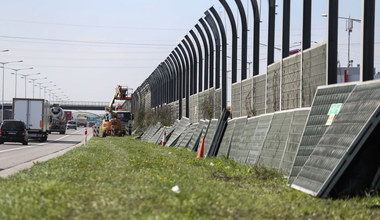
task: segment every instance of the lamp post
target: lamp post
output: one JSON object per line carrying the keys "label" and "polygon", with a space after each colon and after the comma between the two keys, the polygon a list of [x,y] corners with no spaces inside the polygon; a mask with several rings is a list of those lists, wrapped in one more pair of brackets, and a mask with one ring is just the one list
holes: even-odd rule
{"label": "lamp post", "polygon": [[49,86],[54,87],[57,85],[49,85],[49,84],[54,82],[51,81],[49,82],[44,86],[41,88],[44,88],[44,99],[46,99],[46,91]]}
{"label": "lamp post", "polygon": [[[361,23],[361,21],[360,19],[356,19],[349,17],[344,17],[338,16],[338,18],[346,20],[346,30],[348,34],[348,63],[347,67],[351,67],[353,62],[353,60],[350,60],[350,46],[351,38],[350,36],[353,29],[353,23],[354,21],[360,23]],[[320,16],[324,17],[328,17],[328,15],[327,14],[323,14]]]}
{"label": "lamp post", "polygon": [[[11,63],[13,63],[24,62],[21,60],[17,61],[13,61],[5,62],[0,62],[0,64],[2,64],[3,71],[2,74],[2,108],[1,121],[3,121],[4,115],[4,81],[5,81],[4,77],[5,65]],[[3,50],[0,52],[7,52],[10,50]]]}
{"label": "lamp post", "polygon": [[[32,81],[33,85],[33,99],[34,97],[34,93],[35,81],[38,80],[47,79],[47,77],[45,77],[41,78],[29,79]],[[41,82],[41,84],[42,84],[42,83]]]}
{"label": "lamp post", "polygon": [[[53,99],[54,97],[55,92],[54,94],[53,91],[60,90],[60,88],[56,88],[54,89],[53,87],[52,89],[48,89],[49,93],[49,100],[53,101],[52,96],[53,93]],[[52,86],[54,87],[57,85]]]}
{"label": "lamp post", "polygon": [[18,69],[8,68],[10,69],[14,71],[15,71],[15,73],[11,73],[11,74],[15,74],[15,98],[17,98],[17,77],[18,71],[25,70],[33,69],[33,67],[28,67],[30,68],[24,68]]}
{"label": "lamp post", "polygon": [[36,73],[32,74],[20,74],[22,79],[23,77],[25,80],[25,97],[23,98],[26,98],[27,94],[27,77],[30,76],[34,75],[38,75],[41,73]]}

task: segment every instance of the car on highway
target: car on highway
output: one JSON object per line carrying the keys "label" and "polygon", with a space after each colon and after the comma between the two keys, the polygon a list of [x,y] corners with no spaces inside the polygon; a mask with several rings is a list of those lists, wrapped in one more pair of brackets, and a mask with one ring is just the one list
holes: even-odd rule
{"label": "car on highway", "polygon": [[0,127],[0,144],[2,144],[5,142],[20,142],[24,145],[28,145],[28,132],[27,132],[25,123],[21,121],[15,120],[4,120]]}
{"label": "car on highway", "polygon": [[73,129],[77,130],[77,122],[73,120],[71,120],[67,122],[67,129]]}

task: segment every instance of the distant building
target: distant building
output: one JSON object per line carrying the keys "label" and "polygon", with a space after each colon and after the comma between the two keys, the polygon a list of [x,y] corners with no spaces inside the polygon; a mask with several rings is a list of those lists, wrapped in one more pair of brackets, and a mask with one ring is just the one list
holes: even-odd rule
{"label": "distant building", "polygon": [[[360,67],[339,67],[338,70],[337,79],[337,83],[351,82],[360,81]],[[374,75],[374,79],[380,79],[380,72],[379,72],[375,74]],[[374,70],[374,74],[376,72],[375,68]]]}

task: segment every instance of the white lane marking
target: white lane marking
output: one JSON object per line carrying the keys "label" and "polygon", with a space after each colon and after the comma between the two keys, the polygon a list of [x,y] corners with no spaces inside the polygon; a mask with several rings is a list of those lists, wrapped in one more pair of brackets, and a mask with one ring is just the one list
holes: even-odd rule
{"label": "white lane marking", "polygon": [[[29,149],[42,146],[48,144],[48,143],[41,143],[43,144],[38,144],[35,146],[28,146],[16,148],[0,151],[0,153],[8,152],[12,151],[25,149],[27,148]],[[66,137],[70,136],[71,135],[66,135],[64,136],[54,140],[51,141],[53,142],[48,142],[50,143],[60,140]],[[78,131],[71,134],[75,134],[81,131],[81,130]]]}

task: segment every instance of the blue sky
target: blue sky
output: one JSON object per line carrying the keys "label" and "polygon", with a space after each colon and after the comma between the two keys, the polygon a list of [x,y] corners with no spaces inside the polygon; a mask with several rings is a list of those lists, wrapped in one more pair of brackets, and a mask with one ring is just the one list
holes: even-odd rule
{"label": "blue sky", "polygon": [[[63,1],[51,0],[3,0],[0,18],[0,49],[10,49],[8,53],[0,53],[0,62],[18,60],[23,59],[24,63],[8,65],[8,67],[21,68],[33,66],[33,70],[19,71],[24,74],[41,73],[41,77],[45,77],[54,82],[57,87],[72,100],[109,101],[117,84],[136,88],[147,78],[160,62],[164,60],[180,41],[212,5],[225,17],[221,6],[217,0],[194,0],[190,1],[166,0],[108,0],[67,0]],[[327,0],[313,1],[312,40],[319,44],[326,41],[326,18],[321,17],[321,13],[327,13]],[[291,12],[291,47],[296,49],[301,38],[301,22],[302,0],[292,1]],[[348,17],[361,18],[361,0],[345,0],[340,2],[340,16]],[[345,32],[345,22],[342,18],[339,23],[339,53],[342,64],[347,65],[347,32]],[[355,66],[360,61],[360,24],[354,23],[351,48]],[[6,69],[5,80],[5,99],[9,100],[14,97],[15,84],[14,76]],[[262,0],[261,19],[261,43],[266,44],[267,18],[267,2]],[[276,29],[276,46],[281,48],[281,1],[278,1]],[[265,66],[266,46],[261,46],[260,59],[262,59],[260,73],[265,73]],[[24,97],[24,80],[18,77],[18,97]],[[249,36],[249,60],[252,60],[252,32]],[[252,26],[252,10],[247,7],[249,25]],[[236,12],[234,0],[227,0],[232,8]],[[32,95],[32,85],[28,83],[28,96]],[[380,61],[375,59],[375,63],[380,71]],[[377,33],[375,42],[380,42]],[[245,6],[250,2],[242,0]],[[278,61],[280,52],[275,56]],[[230,33],[227,21],[226,29]],[[38,88],[34,94],[38,97]]]}

